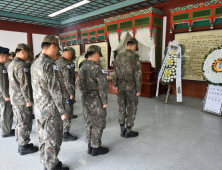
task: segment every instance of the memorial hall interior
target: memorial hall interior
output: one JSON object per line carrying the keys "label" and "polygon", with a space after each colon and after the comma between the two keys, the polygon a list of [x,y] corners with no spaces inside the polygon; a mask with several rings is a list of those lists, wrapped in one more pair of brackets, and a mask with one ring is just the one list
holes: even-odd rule
{"label": "memorial hall interior", "polygon": [[[221,113],[222,109],[222,0],[1,0],[0,5],[0,116],[1,121],[0,128],[1,132],[0,141],[0,170],[19,170],[62,169],[56,159],[57,155],[62,164],[72,170],[222,170],[222,133],[220,129],[222,125]],[[24,64],[30,65],[30,69],[23,67],[24,75],[29,74],[33,92],[33,104],[30,115],[33,113],[32,128],[30,132],[30,143],[38,147],[39,151],[23,154],[19,140],[25,136],[25,130],[21,131],[28,124],[19,125],[19,121],[24,122],[25,116],[13,96],[12,70],[16,70],[17,66],[12,64],[24,51],[28,51],[26,62],[22,60]],[[59,102],[63,103],[62,108],[68,113],[66,104],[72,108],[71,115],[77,118],[64,118],[65,113],[59,113],[63,128],[62,144],[59,152],[59,144],[56,152],[53,156],[42,159],[41,130],[39,112],[48,114],[52,114],[40,103],[51,100],[53,105],[52,115],[61,111]],[[42,92],[42,97],[38,89],[45,87],[37,75],[43,73],[42,77],[59,76],[54,80],[58,83],[49,90],[51,97],[46,100],[47,92]],[[1,133],[8,123],[6,118],[9,111],[4,109],[11,100],[11,114],[13,109],[13,121],[11,129],[15,129],[14,136]],[[69,63],[66,69],[75,68],[66,74],[73,74],[68,79],[62,72],[62,67],[58,64],[62,58]],[[13,60],[6,69],[2,57],[12,51],[16,52]],[[60,49],[60,58],[53,58],[43,52],[55,49],[58,45],[56,52]],[[41,64],[47,60],[43,58],[48,58],[47,62],[52,63],[53,74],[42,71],[46,68]],[[53,128],[48,125],[42,131],[57,135],[58,127],[52,123]],[[68,133],[64,129],[64,122],[70,119],[71,127]],[[65,90],[70,98],[64,102],[61,95]],[[72,95],[67,87],[73,77]],[[56,148],[59,140],[55,139],[50,145]],[[6,100],[5,93],[6,88],[10,96],[10,101]],[[128,76],[131,81],[123,78],[127,71],[131,72]],[[45,151],[45,155],[52,153],[49,146]],[[90,133],[91,143],[87,141],[87,133]],[[4,77],[7,72],[8,76],[6,86]],[[64,136],[66,133],[71,136],[66,140]],[[40,81],[39,87],[36,89],[36,81]],[[96,58],[100,57],[98,63],[94,62]],[[66,56],[71,55],[72,59],[68,60]],[[55,71],[61,72],[61,78]],[[24,133],[23,137],[19,137],[19,133]],[[51,120],[54,124],[58,120]],[[95,89],[90,88],[96,84]],[[31,107],[24,105],[25,109]],[[33,56],[31,58],[29,48]],[[18,118],[20,112],[22,116]],[[84,83],[88,84],[87,88]]]}

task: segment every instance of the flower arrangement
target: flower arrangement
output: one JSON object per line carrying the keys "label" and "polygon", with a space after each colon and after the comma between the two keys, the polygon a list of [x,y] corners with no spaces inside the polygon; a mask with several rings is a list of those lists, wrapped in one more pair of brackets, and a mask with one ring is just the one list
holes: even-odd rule
{"label": "flower arrangement", "polygon": [[171,52],[167,61],[166,64],[164,71],[162,75],[161,80],[162,84],[169,84],[173,83],[176,79],[177,63],[177,53],[175,51],[171,51]]}
{"label": "flower arrangement", "polygon": [[205,55],[205,59],[202,65],[203,75],[203,79],[209,84],[217,85],[222,86],[222,46],[219,46],[219,47],[211,49],[208,54]]}

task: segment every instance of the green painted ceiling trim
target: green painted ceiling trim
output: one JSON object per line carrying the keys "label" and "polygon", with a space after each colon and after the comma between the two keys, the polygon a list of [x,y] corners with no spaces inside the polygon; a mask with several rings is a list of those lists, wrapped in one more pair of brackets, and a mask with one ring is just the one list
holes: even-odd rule
{"label": "green painted ceiling trim", "polygon": [[136,4],[134,3],[146,2],[146,0],[127,0],[116,4],[114,4],[110,6],[105,7],[98,10],[93,11],[85,14],[81,15],[65,20],[61,21],[62,26],[64,24],[65,24],[79,20],[90,17],[104,13],[108,12],[109,11],[115,10],[118,8],[116,7],[121,8],[128,6]]}
{"label": "green painted ceiling trim", "polygon": [[29,20],[41,22],[56,24],[61,25],[61,21],[51,20],[52,19],[47,19],[36,17],[28,16],[20,14],[11,13],[7,12],[4,12],[0,11],[0,16],[15,18],[27,20]]}

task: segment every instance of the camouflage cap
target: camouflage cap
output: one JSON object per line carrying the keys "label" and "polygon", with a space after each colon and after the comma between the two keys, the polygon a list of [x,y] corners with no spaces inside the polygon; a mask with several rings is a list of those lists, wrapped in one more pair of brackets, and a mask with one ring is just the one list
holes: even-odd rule
{"label": "camouflage cap", "polygon": [[[87,53],[90,52],[98,52],[100,55],[100,57],[104,57],[103,56],[101,52],[101,47],[100,47],[96,45],[92,45],[88,47],[87,52]],[[87,54],[86,55],[87,57]]]}
{"label": "camouflage cap", "polygon": [[21,44],[18,44],[15,51],[20,49],[24,50],[28,52],[29,58],[33,58],[32,50],[30,46],[23,43],[19,43]]}
{"label": "camouflage cap", "polygon": [[73,53],[74,57],[76,53],[75,54],[75,49],[69,46],[65,46],[67,47],[64,47],[63,51],[67,50]]}
{"label": "camouflage cap", "polygon": [[13,55],[14,57],[15,53],[16,52],[12,51],[8,53],[10,54],[8,55]]}
{"label": "camouflage cap", "polygon": [[61,49],[59,45],[59,41],[57,37],[53,35],[49,35],[45,36],[42,42],[47,42],[48,43],[57,45],[59,47],[59,51],[61,51]]}
{"label": "camouflage cap", "polygon": [[133,42],[136,43],[137,47],[136,51],[138,51],[138,42],[135,38],[131,38],[127,41],[129,42]]}

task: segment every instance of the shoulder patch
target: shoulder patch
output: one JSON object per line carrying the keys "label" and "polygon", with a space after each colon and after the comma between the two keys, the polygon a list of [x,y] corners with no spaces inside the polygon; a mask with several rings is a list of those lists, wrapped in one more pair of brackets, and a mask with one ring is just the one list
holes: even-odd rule
{"label": "shoulder patch", "polygon": [[55,65],[53,65],[54,70],[59,70],[57,66]]}
{"label": "shoulder patch", "polygon": [[7,73],[7,70],[3,70],[3,73]]}
{"label": "shoulder patch", "polygon": [[28,72],[28,68],[24,68],[24,72]]}
{"label": "shoulder patch", "polygon": [[71,63],[71,67],[74,67],[76,65],[72,64]]}
{"label": "shoulder patch", "polygon": [[71,68],[71,66],[69,65],[67,65],[67,68]]}

